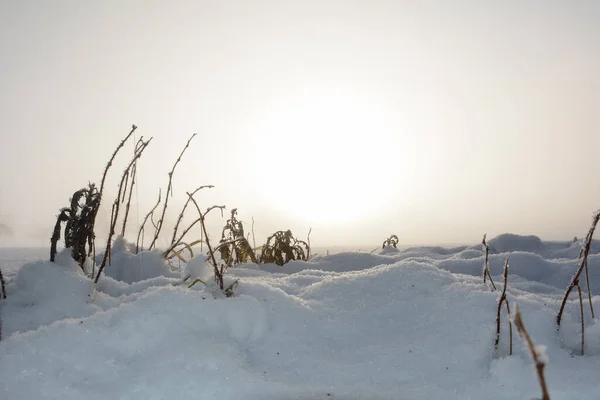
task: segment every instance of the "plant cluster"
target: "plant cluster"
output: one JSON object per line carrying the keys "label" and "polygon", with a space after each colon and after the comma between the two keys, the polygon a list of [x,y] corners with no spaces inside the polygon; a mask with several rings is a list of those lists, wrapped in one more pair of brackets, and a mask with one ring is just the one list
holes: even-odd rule
{"label": "plant cluster", "polygon": [[[177,259],[185,263],[196,255],[193,247],[198,245],[207,247],[207,259],[213,266],[215,279],[221,289],[229,298],[238,284],[238,280],[226,288],[223,276],[227,268],[237,264],[250,262],[259,263],[274,263],[281,265],[293,260],[307,260],[310,255],[310,230],[307,243],[293,237],[291,231],[279,231],[270,236],[263,248],[259,258],[255,252],[258,248],[251,246],[245,234],[242,222],[237,219],[237,209],[231,210],[230,217],[223,228],[221,238],[216,249],[211,244],[205,223],[208,212],[218,209],[223,213],[225,206],[213,205],[203,212],[193,196],[202,189],[214,187],[210,185],[204,185],[187,194],[188,198],[179,215],[172,234],[170,245],[162,254],[167,262]],[[117,225],[121,219],[120,235],[125,237],[133,190],[136,183],[137,162],[152,139],[145,141],[142,136],[135,144],[134,153],[121,176],[116,198],[112,204],[111,211],[110,227],[105,250],[97,272],[95,258],[95,222],[102,201],[107,173],[119,152],[137,129],[134,124],[129,133],[117,146],[104,170],[99,191],[93,183],[74,193],[69,207],[61,209],[56,222],[51,239],[50,260],[54,261],[64,222],[64,246],[71,249],[73,258],[84,269],[86,260],[91,257],[93,262],[91,276],[96,284],[106,266],[111,264],[111,253],[113,237],[118,232]],[[146,215],[138,231],[135,248],[136,254],[144,250],[144,241],[148,224],[152,224],[153,232],[147,250],[155,249],[164,225],[169,199],[173,194],[173,177],[177,167],[196,134],[192,134],[168,174],[167,188],[164,197],[160,188],[157,202]],[[186,229],[179,230],[186,210],[191,203],[195,206],[198,216]],[[194,226],[199,224],[201,229],[200,238],[187,242],[186,237]],[[155,214],[162,202],[161,214]],[[197,279],[190,286],[195,284],[202,281]],[[220,256],[218,261],[215,255],[216,251]],[[1,293],[5,296],[3,285]]]}
{"label": "plant cluster", "polygon": [[307,261],[310,255],[310,246],[304,241],[295,238],[290,230],[278,231],[268,237],[266,244],[262,246],[260,258],[260,263],[274,263],[281,266],[291,261],[296,260]]}
{"label": "plant cluster", "polygon": [[388,246],[392,246],[397,249],[397,245],[399,242],[398,236],[394,234],[392,234],[392,235],[383,241],[382,248],[383,249]]}

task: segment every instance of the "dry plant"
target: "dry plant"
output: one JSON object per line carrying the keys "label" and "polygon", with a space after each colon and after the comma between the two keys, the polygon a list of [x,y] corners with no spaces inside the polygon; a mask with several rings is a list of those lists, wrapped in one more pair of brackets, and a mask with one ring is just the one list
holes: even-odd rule
{"label": "dry plant", "polygon": [[392,246],[395,248],[397,248],[397,244],[399,243],[399,239],[398,239],[397,235],[393,234],[391,236],[384,240],[382,245],[382,249],[386,247],[387,246]]}
{"label": "dry plant", "polygon": [[233,265],[250,262],[258,263],[256,256],[246,237],[244,232],[243,223],[237,219],[237,209],[235,208],[231,210],[230,220],[228,219],[222,231],[222,235],[219,246],[214,250],[219,251],[222,260],[226,263],[227,267],[231,267]]}
{"label": "dry plant", "polygon": [[0,286],[1,292],[0,294],[2,299],[6,299],[7,297],[6,291],[5,282],[1,269],[0,270]]}
{"label": "dry plant", "polygon": [[[128,180],[131,179],[131,183],[129,186],[129,193],[127,197],[127,201],[126,206],[121,233],[121,236],[124,237],[125,235],[127,222],[130,209],[132,195],[135,184],[135,179],[137,175],[137,160],[134,160],[130,173],[127,177],[125,183],[125,188],[127,188]],[[144,144],[142,137],[136,143],[134,149],[134,155],[139,151],[139,147]],[[126,201],[125,200],[125,194],[126,190],[124,190],[122,202]]]}
{"label": "dry plant", "polygon": [[188,250],[190,259],[194,257],[194,253],[192,247],[196,245],[205,243],[204,239],[198,239],[188,243],[184,241],[185,237],[194,226],[201,221],[201,217],[199,217],[195,220],[177,236],[180,224],[183,219],[184,214],[188,206],[193,199],[193,196],[200,190],[206,188],[213,188],[213,185],[204,185],[197,188],[191,193],[187,192],[188,198],[180,214],[176,223],[171,241],[171,245],[161,255],[168,261],[175,257],[179,258],[182,262],[186,262],[189,260],[184,259],[180,252],[177,248],[182,247]]}
{"label": "dry plant", "polygon": [[65,248],[72,248],[72,257],[83,269],[86,258],[93,255],[95,260],[95,237],[94,228],[102,197],[107,174],[117,154],[137,128],[134,124],[127,136],[122,140],[113,153],[104,170],[99,191],[92,182],[86,187],[75,192],[70,200],[70,207],[61,209],[54,227],[51,239],[50,260],[54,262],[57,251],[57,244],[60,239],[62,223],[65,222],[64,236]]}
{"label": "dry plant", "polygon": [[520,336],[525,338],[526,341],[536,367],[538,377],[542,393],[542,397],[541,400],[551,400],[548,391],[544,374],[544,370],[547,362],[547,360],[542,348],[536,348],[530,336],[525,327],[518,305],[516,307],[516,313],[514,321]]}
{"label": "dry plant", "polygon": [[65,222],[64,235],[64,246],[71,249],[73,258],[83,270],[87,256],[93,251],[95,235],[94,232],[94,223],[95,217],[100,206],[101,197],[94,184],[90,183],[88,187],[79,190],[75,192],[70,200],[70,207],[61,209],[54,227],[51,239],[50,261],[54,262],[57,251],[57,244],[61,236],[62,223]]}
{"label": "dry plant", "polygon": [[136,248],[135,253],[138,254],[143,248],[143,242],[145,230],[145,226],[148,220],[152,218],[154,212],[159,205],[161,201],[161,190],[159,187],[159,193],[157,202],[154,206],[146,215],[139,229],[136,241]]}
{"label": "dry plant", "polygon": [[[511,317],[510,308],[508,300],[506,294],[508,277],[509,265],[509,261],[507,258],[504,265],[504,285],[503,290],[498,303],[496,323],[497,329],[496,328],[495,350],[498,351],[498,347],[500,339],[501,317],[501,313],[502,305],[505,304],[506,306],[507,313],[509,325],[509,355],[512,355],[513,349],[513,337]],[[485,242],[485,236],[484,239]]]}
{"label": "dry plant", "polygon": [[484,285],[486,282],[486,278],[489,277],[491,283],[493,288],[492,291],[496,290],[497,289],[493,281],[489,268],[489,246],[487,245],[486,238],[487,234],[484,234],[482,242],[482,245],[484,253],[483,277],[483,279]]}
{"label": "dry plant", "polygon": [[307,261],[307,256],[310,252],[310,247],[306,242],[294,238],[291,231],[287,230],[288,231],[278,231],[268,237],[266,244],[262,246],[261,256],[259,262],[262,263],[274,263],[281,266],[293,260]]}
{"label": "dry plant", "polygon": [[586,237],[583,247],[580,252],[579,258],[582,260],[577,271],[573,277],[563,297],[559,311],[557,315],[557,321],[558,329],[560,329],[560,325],[568,297],[573,289],[577,287],[579,297],[581,320],[582,343],[581,344],[581,355],[584,355],[584,344],[585,340],[584,333],[584,319],[583,302],[580,283],[580,277],[582,272],[585,271],[588,291],[588,295],[592,316],[594,316],[594,313],[591,298],[591,291],[589,283],[588,270],[587,266],[588,262],[588,257],[592,242],[593,235],[597,224],[600,218],[600,210],[594,214],[591,226]]}
{"label": "dry plant", "polygon": [[[107,174],[117,154],[120,150],[134,133],[137,128],[137,125],[132,125],[130,132],[126,136],[119,144],[116,148],[108,162],[104,170],[101,182],[99,193],[100,202],[101,201],[105,184]],[[92,241],[92,248],[88,255],[89,256],[93,255],[93,259],[95,260],[95,236]],[[92,217],[92,226],[95,226],[96,219],[99,208],[94,212],[94,215]],[[95,261],[94,265],[95,268]]]}
{"label": "dry plant", "polygon": [[152,250],[155,246],[161,231],[164,221],[166,210],[168,206],[168,201],[170,194],[172,197],[172,180],[175,170],[183,155],[189,146],[191,141],[196,135],[195,132],[188,140],[184,148],[175,162],[171,170],[168,174],[169,178],[167,189],[160,218],[157,222],[155,226],[155,231],[153,239],[149,246],[149,250]]}
{"label": "dry plant", "polygon": [[191,193],[187,192],[188,196],[194,204],[199,215],[198,221],[200,222],[209,253],[210,260],[213,266],[215,277],[215,281],[218,283],[221,290],[225,290],[224,285],[224,280],[223,276],[225,271],[226,266],[224,264],[218,265],[206,230],[205,219],[207,214],[211,211],[215,209],[220,209],[222,213],[225,206],[220,206],[214,205],[210,207],[203,213],[195,199],[193,197]]}
{"label": "dry plant", "polygon": [[136,150],[134,155],[124,171],[122,175],[120,183],[119,183],[117,196],[112,206],[110,228],[106,247],[100,267],[96,276],[93,282],[97,283],[111,255],[111,250],[112,238],[115,233],[115,229],[118,219],[120,210],[120,206],[123,202],[124,196],[127,190],[126,184],[127,178],[130,173],[131,169],[134,164],[141,156],[148,145],[152,140],[152,138],[146,141],[141,138],[138,146],[136,143]]}

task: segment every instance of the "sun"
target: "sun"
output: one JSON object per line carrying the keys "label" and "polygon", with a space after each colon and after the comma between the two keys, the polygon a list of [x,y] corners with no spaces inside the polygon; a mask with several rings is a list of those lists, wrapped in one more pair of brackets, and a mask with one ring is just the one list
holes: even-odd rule
{"label": "sun", "polygon": [[395,136],[388,112],[371,98],[344,91],[318,88],[291,95],[264,109],[263,113],[253,120],[252,133],[247,147],[254,150],[248,165],[249,171],[256,178],[253,187],[262,202],[282,212],[310,223],[322,223],[357,220],[368,216],[385,206],[394,190],[390,177],[392,171],[401,163],[395,156]]}

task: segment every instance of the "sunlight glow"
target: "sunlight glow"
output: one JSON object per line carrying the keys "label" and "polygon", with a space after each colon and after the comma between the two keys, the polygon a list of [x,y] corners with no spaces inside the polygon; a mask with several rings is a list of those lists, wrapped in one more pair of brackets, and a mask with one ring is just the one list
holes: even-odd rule
{"label": "sunlight glow", "polygon": [[274,105],[255,121],[252,147],[256,148],[256,159],[250,163],[254,169],[253,176],[268,177],[256,183],[256,191],[266,204],[309,223],[345,221],[350,221],[368,216],[388,201],[393,189],[387,172],[398,167],[399,160],[394,157],[394,133],[385,109],[369,98],[345,91],[321,89],[303,91]]}

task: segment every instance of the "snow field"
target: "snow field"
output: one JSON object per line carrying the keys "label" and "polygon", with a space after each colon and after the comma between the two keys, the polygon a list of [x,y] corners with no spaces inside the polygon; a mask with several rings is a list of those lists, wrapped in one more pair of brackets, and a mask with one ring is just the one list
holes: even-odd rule
{"label": "snow field", "polygon": [[[503,310],[499,352],[494,351],[496,309],[500,291],[493,292],[481,282],[483,258],[480,246],[447,249],[426,247],[397,251],[387,249],[374,253],[344,253],[314,257],[309,263],[293,262],[282,267],[274,265],[245,265],[228,270],[226,283],[241,280],[234,298],[225,298],[215,287],[203,257],[196,257],[180,272],[174,272],[153,252],[131,255],[123,247],[113,255],[113,262],[96,287],[63,251],[55,263],[40,261],[25,264],[10,277],[7,300],[0,302],[4,336],[0,346],[0,399],[188,399],[527,399],[541,395],[529,351],[514,329],[514,356],[508,356],[508,320]],[[598,399],[597,371],[600,366],[600,325],[592,319],[586,302],[586,356],[578,356],[581,341],[578,300],[572,296],[558,334],[555,320],[562,294],[578,265],[578,250],[570,243],[548,243],[514,235],[491,239],[490,270],[500,290],[503,260],[510,258],[508,297],[513,313],[517,303],[534,343],[545,346],[549,361],[545,372],[552,399]],[[600,287],[598,246],[588,260],[592,290]],[[191,289],[186,286],[197,276],[209,285],[197,284]],[[599,297],[595,296],[593,305],[600,312]]]}

